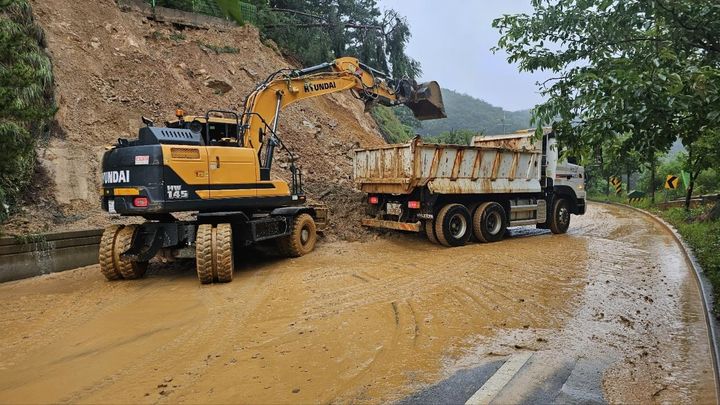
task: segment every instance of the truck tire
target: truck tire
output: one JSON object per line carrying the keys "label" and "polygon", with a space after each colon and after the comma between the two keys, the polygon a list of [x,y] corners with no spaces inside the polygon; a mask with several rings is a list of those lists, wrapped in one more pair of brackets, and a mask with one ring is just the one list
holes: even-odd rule
{"label": "truck tire", "polygon": [[429,219],[424,222],[424,230],[427,237],[429,241],[435,244],[439,243],[437,238],[435,234],[435,229],[434,221]]}
{"label": "truck tire", "polygon": [[549,223],[551,232],[555,234],[563,234],[567,232],[570,224],[570,212],[568,200],[561,198],[557,198],[554,202]]}
{"label": "truck tire", "polygon": [[496,242],[500,240],[504,237],[507,227],[506,214],[504,208],[498,202],[485,202],[477,207],[473,215],[473,233],[479,241],[485,243]]}
{"label": "truck tire", "polygon": [[203,284],[209,284],[213,282],[213,276],[214,272],[212,235],[213,229],[211,224],[203,224],[198,226],[195,243],[196,245],[196,270],[199,281]]}
{"label": "truck tire", "polygon": [[435,221],[435,235],[440,244],[449,247],[461,246],[467,243],[470,237],[471,231],[471,217],[469,212],[466,207],[461,204],[452,203],[444,206],[440,211]]}
{"label": "truck tire", "polygon": [[313,217],[305,213],[299,215],[294,219],[290,235],[280,238],[279,243],[281,246],[281,252],[290,257],[299,257],[309,253],[313,250],[317,239],[316,227]]}
{"label": "truck tire", "polygon": [[127,280],[140,278],[144,276],[148,266],[148,262],[140,262],[132,260],[122,259],[121,254],[128,250],[132,244],[134,236],[138,229],[138,225],[128,225],[123,227],[117,232],[113,246],[113,258],[116,271],[122,275],[122,278]]}
{"label": "truck tire", "polygon": [[112,281],[122,279],[122,275],[116,270],[113,255],[113,248],[116,236],[121,227],[118,225],[113,225],[106,228],[103,233],[100,241],[99,250],[99,260],[100,270],[107,280]]}
{"label": "truck tire", "polygon": [[213,251],[215,255],[216,272],[217,276],[217,282],[224,283],[231,282],[233,277],[234,268],[233,245],[232,228],[230,224],[218,224],[216,228],[216,234],[215,247]]}

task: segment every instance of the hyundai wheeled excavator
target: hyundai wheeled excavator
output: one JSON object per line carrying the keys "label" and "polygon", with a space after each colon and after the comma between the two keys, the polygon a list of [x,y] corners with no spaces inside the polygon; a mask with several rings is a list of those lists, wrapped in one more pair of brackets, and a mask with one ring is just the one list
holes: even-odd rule
{"label": "hyundai wheeled excavator", "polygon": [[[177,119],[161,127],[144,118],[145,127],[140,129],[138,138],[133,140],[121,139],[104,153],[103,162],[102,208],[112,214],[143,217],[146,221],[141,224],[109,226],[101,237],[99,254],[100,270],[108,280],[142,278],[150,259],[156,256],[166,259],[195,258],[197,274],[201,283],[230,282],[233,276],[235,249],[259,242],[273,240],[281,253],[291,257],[299,257],[312,251],[317,238],[316,234],[327,222],[327,209],[306,204],[301,172],[294,156],[277,135],[281,109],[293,102],[347,90],[370,106],[375,103],[390,106],[404,104],[421,120],[443,118],[445,114],[439,86],[435,81],[419,85],[408,79],[394,80],[351,57],[343,57],[332,62],[298,70],[284,69],[274,73],[256,87],[245,99],[242,112],[211,110],[200,116],[188,116],[181,110],[176,111]],[[285,150],[290,158],[290,183],[270,178],[273,155],[277,147]],[[191,212],[187,220],[177,219],[174,213]]]}

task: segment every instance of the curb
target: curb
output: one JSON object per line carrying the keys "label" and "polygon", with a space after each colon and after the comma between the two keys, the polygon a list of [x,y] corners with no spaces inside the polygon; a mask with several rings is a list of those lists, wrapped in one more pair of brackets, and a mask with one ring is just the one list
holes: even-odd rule
{"label": "curb", "polygon": [[0,238],[0,283],[64,271],[94,264],[98,262],[98,248],[103,229],[90,229],[89,230],[64,232],[33,235],[25,239],[21,238],[7,237]]}
{"label": "curb", "polygon": [[649,217],[667,229],[682,248],[687,263],[692,267],[700,294],[703,306],[705,307],[704,316],[706,323],[710,345],[713,364],[716,393],[716,400],[720,404],[720,360],[718,356],[720,349],[718,346],[718,329],[720,329],[720,325],[717,319],[712,314],[712,307],[715,298],[713,294],[712,287],[704,273],[693,252],[676,229],[670,224],[663,219],[652,213],[642,209],[625,204],[612,202],[600,201],[593,202],[604,204],[613,205],[630,209],[641,213]]}

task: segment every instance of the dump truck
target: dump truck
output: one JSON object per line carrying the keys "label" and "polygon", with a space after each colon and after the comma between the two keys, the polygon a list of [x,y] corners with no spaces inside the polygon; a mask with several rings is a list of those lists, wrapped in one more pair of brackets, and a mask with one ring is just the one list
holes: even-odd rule
{"label": "dump truck", "polygon": [[430,241],[447,246],[462,246],[473,237],[480,242],[493,242],[501,240],[509,227],[534,225],[560,235],[568,230],[571,214],[582,215],[586,209],[583,167],[560,160],[554,132],[546,128],[541,137],[535,137],[535,130],[526,130],[507,135],[474,137],[471,145],[425,144],[419,136],[408,143],[355,150],[353,172],[355,185],[367,195],[367,217],[362,220],[363,226],[424,233]]}
{"label": "dump truck", "polygon": [[[330,62],[302,69],[280,69],[261,82],[245,99],[242,112],[211,110],[197,116],[176,110],[176,119],[158,127],[147,118],[136,139],[118,139],[103,155],[102,208],[110,214],[126,217],[142,217],[146,222],[114,225],[105,229],[100,243],[99,256],[100,271],[109,280],[134,279],[144,276],[150,259],[159,256],[165,259],[195,258],[197,275],[202,284],[230,282],[233,277],[236,248],[263,242],[273,242],[278,252],[289,257],[299,257],[314,250],[317,232],[327,220],[327,209],[306,204],[302,174],[292,150],[283,143],[277,130],[281,111],[289,104],[306,99],[348,90],[370,107],[375,104],[408,106],[419,120],[445,117],[439,85],[435,82],[419,84],[409,79],[393,79],[351,57],[343,57]],[[284,150],[290,158],[288,182],[270,176],[275,150]]]}

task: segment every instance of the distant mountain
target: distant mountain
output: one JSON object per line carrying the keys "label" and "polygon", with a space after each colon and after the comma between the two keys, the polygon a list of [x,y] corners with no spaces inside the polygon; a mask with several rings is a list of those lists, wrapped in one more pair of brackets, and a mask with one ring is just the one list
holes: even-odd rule
{"label": "distant mountain", "polygon": [[530,127],[530,110],[512,111],[507,111],[471,96],[447,89],[442,89],[443,100],[448,118],[437,120],[423,121],[421,127],[414,130],[423,135],[435,136],[443,132],[457,130],[470,130],[489,135],[507,133]]}

